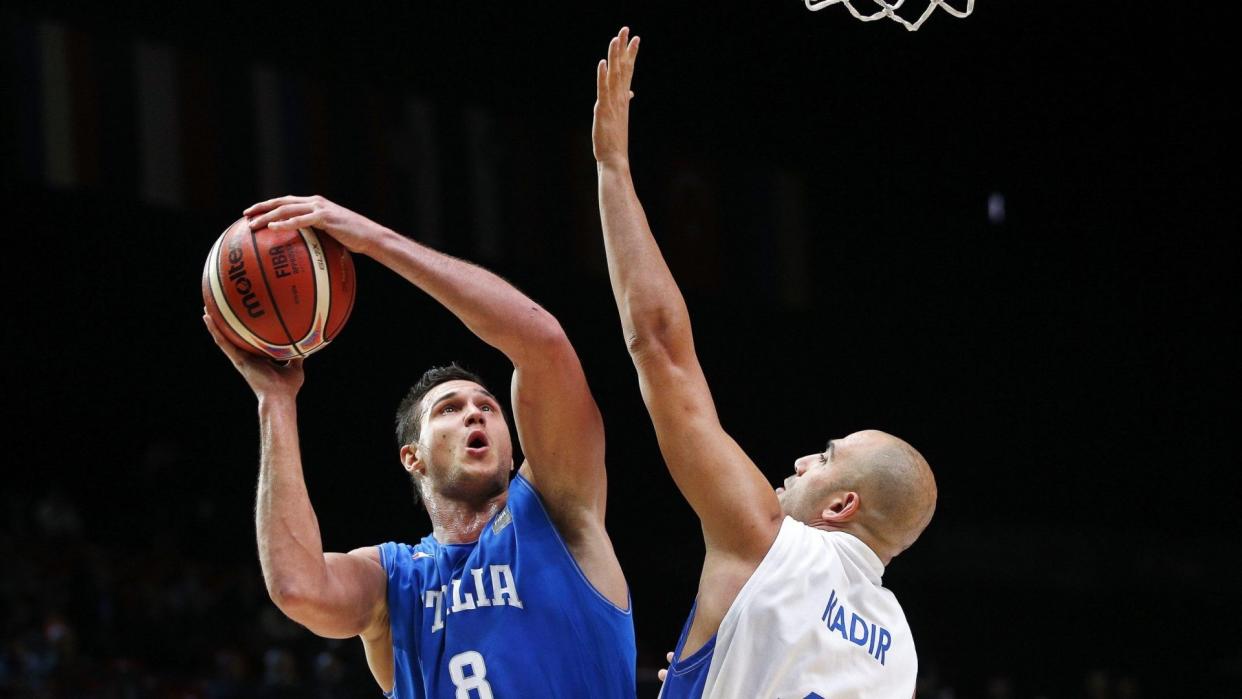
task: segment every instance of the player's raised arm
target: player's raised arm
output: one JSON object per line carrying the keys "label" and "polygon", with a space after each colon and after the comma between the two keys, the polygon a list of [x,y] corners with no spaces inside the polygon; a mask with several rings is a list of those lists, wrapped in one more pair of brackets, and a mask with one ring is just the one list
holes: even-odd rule
{"label": "player's raised arm", "polygon": [[670,473],[702,522],[708,549],[734,553],[754,562],[761,560],[779,530],[781,511],[773,490],[753,463],[720,426],[707,383],[697,358],[686,304],[652,234],[632,182],[628,157],[630,87],[640,40],[624,29],[609,43],[608,58],[597,65],[597,101],[595,106],[593,142],[598,171],[601,217],[610,277],[627,345],[639,375],[640,387]]}
{"label": "player's raised arm", "polygon": [[451,311],[480,339],[504,353],[514,365],[513,406],[520,442],[537,487],[551,508],[571,511],[574,517],[585,512],[602,527],[606,495],[603,424],[576,353],[555,317],[502,278],[478,266],[431,249],[319,196],[311,197],[282,197],[257,204],[246,210],[253,228],[314,226],[325,230],[352,251],[365,254],[394,270]]}
{"label": "player's raised arm", "polygon": [[[391,649],[387,643],[386,592],[387,580],[375,548],[357,550],[348,554],[323,552],[320,532],[303,477],[297,426],[296,395],[303,381],[302,359],[294,359],[283,367],[240,350],[224,338],[211,318],[204,314],[204,322],[216,342],[258,397],[261,449],[256,518],[259,559],[269,595],[283,613],[318,635],[335,638],[362,636],[371,658],[374,647]],[[391,660],[386,673],[391,676]]]}

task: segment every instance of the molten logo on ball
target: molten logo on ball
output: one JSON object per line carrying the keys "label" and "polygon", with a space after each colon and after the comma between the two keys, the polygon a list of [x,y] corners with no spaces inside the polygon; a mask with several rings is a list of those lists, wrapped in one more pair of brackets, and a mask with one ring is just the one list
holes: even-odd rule
{"label": "molten logo on ball", "polygon": [[230,264],[228,272],[228,279],[233,282],[235,290],[241,297],[242,304],[251,318],[261,317],[265,312],[260,306],[257,296],[252,289],[252,283],[246,275],[244,260],[240,238],[234,237],[229,242],[229,249],[228,260]]}
{"label": "molten logo on ball", "polygon": [[226,230],[211,249],[203,272],[202,289],[204,302],[223,333],[234,344],[252,353],[282,360],[311,354],[335,339],[349,316],[355,296],[355,280],[352,259],[345,248],[321,231],[310,229],[291,231],[251,230],[246,219],[240,219]]}

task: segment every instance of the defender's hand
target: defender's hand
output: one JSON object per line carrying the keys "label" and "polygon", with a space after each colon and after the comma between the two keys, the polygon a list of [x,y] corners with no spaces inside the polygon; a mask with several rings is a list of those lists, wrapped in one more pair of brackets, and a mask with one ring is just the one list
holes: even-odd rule
{"label": "defender's hand", "polygon": [[303,358],[290,359],[283,367],[273,361],[249,353],[233,345],[219,330],[214,320],[204,309],[203,321],[218,347],[223,351],[246,381],[259,399],[287,397],[291,399],[295,397],[304,381]]}
{"label": "defender's hand", "polygon": [[288,230],[309,227],[314,227],[324,231],[354,253],[367,254],[375,241],[385,229],[370,219],[317,195],[311,196],[283,196],[252,205],[243,212],[248,219],[252,230],[259,230],[266,227],[276,230]]}
{"label": "defender's hand", "polygon": [[[658,680],[662,683],[666,681],[668,670],[668,668],[658,670],[657,674]],[[666,660],[670,667],[673,662],[674,653],[670,651],[671,652],[666,653]]]}
{"label": "defender's hand", "polygon": [[630,88],[640,40],[637,36],[630,38],[628,26],[610,41],[607,60],[601,60],[597,67],[597,100],[594,110],[593,137],[593,149],[596,160],[601,163],[628,160],[628,128],[629,104],[634,95]]}

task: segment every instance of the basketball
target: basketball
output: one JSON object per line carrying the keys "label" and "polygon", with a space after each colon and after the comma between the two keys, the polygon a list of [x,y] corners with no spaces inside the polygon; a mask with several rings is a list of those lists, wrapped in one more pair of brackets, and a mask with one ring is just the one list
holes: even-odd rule
{"label": "basketball", "polygon": [[237,346],[249,352],[281,361],[312,354],[336,338],[351,313],[356,291],[354,265],[348,250],[322,231],[311,228],[282,231],[263,229],[253,232],[244,217],[227,228],[211,248],[202,276],[202,293],[205,306],[223,334]]}

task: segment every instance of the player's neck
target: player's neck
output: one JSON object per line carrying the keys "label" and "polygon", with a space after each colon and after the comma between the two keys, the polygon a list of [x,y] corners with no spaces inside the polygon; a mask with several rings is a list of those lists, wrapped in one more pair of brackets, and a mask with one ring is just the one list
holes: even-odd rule
{"label": "player's neck", "polygon": [[472,543],[477,541],[483,530],[496,514],[507,504],[507,489],[483,501],[467,501],[440,497],[426,503],[433,528],[433,535],[440,544],[453,544]]}

